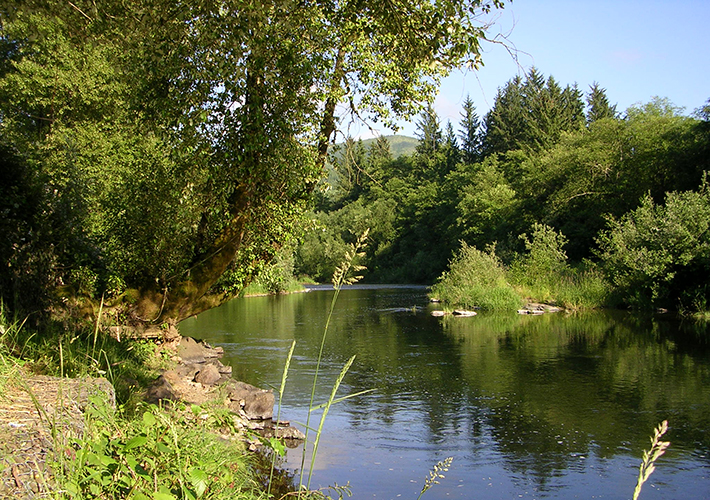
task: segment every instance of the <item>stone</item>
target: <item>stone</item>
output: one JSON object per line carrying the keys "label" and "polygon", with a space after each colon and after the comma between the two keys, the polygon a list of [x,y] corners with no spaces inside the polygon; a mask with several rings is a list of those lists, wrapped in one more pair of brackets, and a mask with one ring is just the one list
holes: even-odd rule
{"label": "stone", "polygon": [[221,378],[220,372],[217,367],[213,364],[205,364],[201,370],[197,372],[194,378],[194,381],[203,385],[204,386],[211,386],[216,384]]}
{"label": "stone", "polygon": [[462,310],[454,310],[453,313],[454,316],[463,317],[470,317],[475,316],[478,314],[474,311]]}
{"label": "stone", "polygon": [[205,390],[193,383],[185,380],[174,370],[167,370],[149,387],[145,398],[150,402],[156,404],[162,400],[182,401],[191,404],[195,404],[200,405],[211,399]]}
{"label": "stone", "polygon": [[437,317],[442,317],[446,315],[445,311],[439,310],[435,310],[431,312],[431,315]]}
{"label": "stone", "polygon": [[232,403],[230,406],[234,409],[240,408],[248,419],[253,420],[263,420],[273,418],[273,409],[275,400],[273,391],[260,389],[256,387],[246,383],[230,379],[228,383],[228,397]]}
{"label": "stone", "polygon": [[185,363],[204,363],[206,359],[203,346],[190,337],[183,337],[180,342],[177,348],[177,354]]}

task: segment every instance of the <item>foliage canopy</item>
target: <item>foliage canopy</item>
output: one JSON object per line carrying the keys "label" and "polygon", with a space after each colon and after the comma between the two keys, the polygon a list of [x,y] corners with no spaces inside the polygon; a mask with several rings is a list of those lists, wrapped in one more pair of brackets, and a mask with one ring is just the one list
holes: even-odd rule
{"label": "foliage canopy", "polygon": [[[113,293],[113,304],[137,324],[175,322],[220,303],[235,295],[293,234],[322,172],[329,143],[338,125],[339,103],[346,103],[355,115],[389,123],[417,112],[433,96],[439,79],[460,64],[481,65],[480,43],[488,27],[482,15],[503,5],[503,1],[397,1],[387,3],[335,0],[320,2],[277,2],[138,0],[105,3],[18,1],[4,2],[0,16],[0,138],[3,160],[15,166],[2,194],[20,201],[3,209],[13,242],[3,247],[2,296],[19,307],[42,308],[60,296],[80,309],[102,294]],[[38,283],[32,291],[23,286]]]}

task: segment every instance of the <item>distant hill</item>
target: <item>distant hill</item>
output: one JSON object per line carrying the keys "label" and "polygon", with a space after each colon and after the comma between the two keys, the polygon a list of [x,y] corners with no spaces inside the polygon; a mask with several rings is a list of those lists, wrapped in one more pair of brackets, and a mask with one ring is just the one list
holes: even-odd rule
{"label": "distant hill", "polygon": [[[416,146],[420,143],[418,139],[406,136],[398,135],[383,136],[390,142],[390,150],[393,158],[405,155],[411,155],[415,152]],[[365,139],[362,141],[366,150],[369,150],[370,145],[375,143],[376,139],[372,138],[373,139]],[[337,143],[336,146],[340,146],[344,143]]]}

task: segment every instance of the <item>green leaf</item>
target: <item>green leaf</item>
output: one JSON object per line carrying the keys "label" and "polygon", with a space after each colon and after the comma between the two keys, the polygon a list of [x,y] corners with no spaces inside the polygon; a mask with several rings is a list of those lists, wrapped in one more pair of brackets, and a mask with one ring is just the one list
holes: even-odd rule
{"label": "green leaf", "polygon": [[173,450],[162,442],[158,442],[157,444],[157,448],[160,453],[165,453],[169,454],[173,453]]}
{"label": "green leaf", "polygon": [[139,435],[130,439],[125,445],[125,449],[128,450],[138,447],[144,446],[148,442],[148,438],[144,435]]}
{"label": "green leaf", "polygon": [[157,492],[153,494],[153,500],[177,500],[176,496],[170,493],[158,492]]}
{"label": "green leaf", "polygon": [[285,456],[286,450],[284,443],[276,437],[271,437],[268,441],[270,447],[280,456]]}
{"label": "green leaf", "polygon": [[145,412],[143,415],[143,420],[144,428],[146,427],[150,427],[154,426],[156,422],[156,418],[153,414],[149,412]]}
{"label": "green leaf", "polygon": [[202,496],[208,488],[208,484],[209,478],[207,474],[200,469],[196,468],[191,468],[189,471],[189,478],[192,485],[196,493],[198,498]]}

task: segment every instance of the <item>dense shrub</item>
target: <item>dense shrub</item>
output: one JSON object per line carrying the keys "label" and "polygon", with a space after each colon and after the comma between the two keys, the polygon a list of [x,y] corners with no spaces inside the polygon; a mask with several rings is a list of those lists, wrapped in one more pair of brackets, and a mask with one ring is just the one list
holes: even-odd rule
{"label": "dense shrub", "polygon": [[449,270],[444,273],[432,289],[432,295],[440,299],[446,306],[458,306],[470,308],[477,307],[484,310],[515,310],[521,305],[521,299],[512,287],[506,280],[506,271],[502,263],[496,256],[493,247],[483,252],[464,243],[450,263]]}
{"label": "dense shrub", "polygon": [[627,299],[628,304],[634,307],[675,307],[688,310],[707,310],[710,299],[710,288],[707,283],[710,272],[710,195],[706,178],[699,192],[669,192],[663,205],[656,205],[649,195],[644,199],[639,207],[618,220],[609,220],[609,230],[602,233],[598,239],[600,250],[599,254],[604,263],[606,272],[609,277]]}

